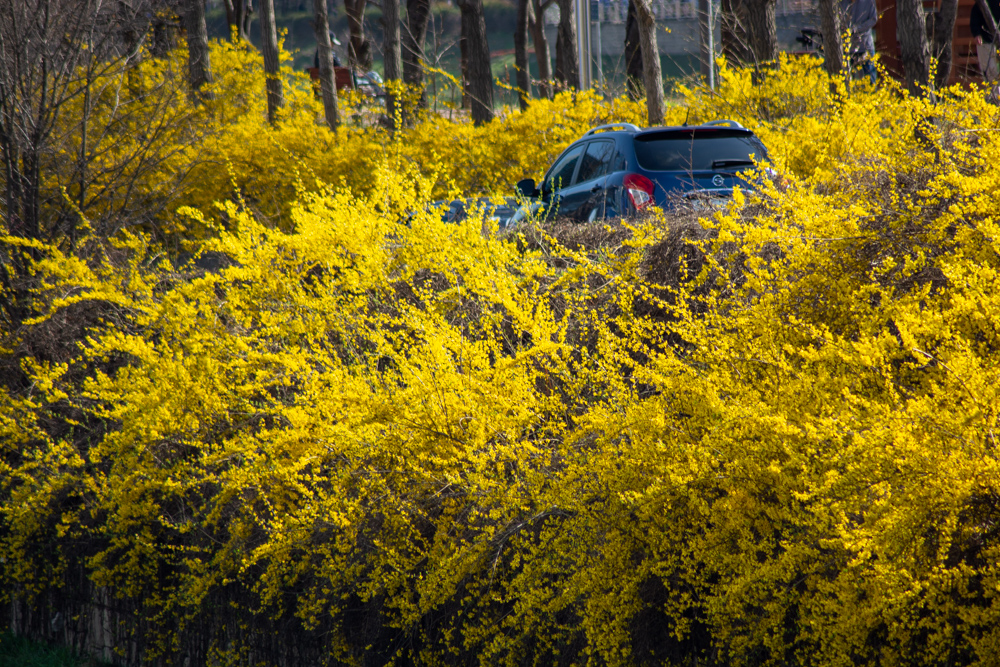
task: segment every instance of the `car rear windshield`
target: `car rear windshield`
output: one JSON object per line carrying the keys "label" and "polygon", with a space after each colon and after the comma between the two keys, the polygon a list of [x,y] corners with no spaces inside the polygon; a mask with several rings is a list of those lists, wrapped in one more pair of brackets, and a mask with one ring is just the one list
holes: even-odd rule
{"label": "car rear windshield", "polygon": [[748,131],[718,130],[701,130],[673,131],[636,135],[634,142],[637,161],[641,168],[652,171],[698,171],[715,169],[723,171],[748,167],[752,159],[761,160],[766,158],[766,151],[758,139]]}

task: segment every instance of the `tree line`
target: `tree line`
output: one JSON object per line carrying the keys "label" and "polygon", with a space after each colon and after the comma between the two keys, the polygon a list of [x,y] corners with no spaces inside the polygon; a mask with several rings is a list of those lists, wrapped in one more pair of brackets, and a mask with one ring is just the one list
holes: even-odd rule
{"label": "tree line", "polygon": [[[522,111],[529,103],[534,85],[539,96],[549,98],[558,90],[580,90],[575,12],[573,0],[517,0],[517,17],[514,37],[516,81]],[[948,0],[928,11],[919,0],[903,0],[897,4],[898,33],[905,79],[910,92],[946,86],[952,65],[952,38],[958,10],[958,0]],[[381,0],[385,80],[402,82],[418,90],[420,106],[425,105],[424,45],[430,14],[430,0],[405,0],[405,9],[398,0]],[[776,0],[723,0],[719,9],[722,53],[731,65],[765,68],[777,60]],[[652,0],[630,0],[627,13],[625,55],[628,93],[634,98],[647,97],[651,126],[663,122],[663,93]],[[494,88],[482,0],[456,0],[461,12],[460,49],[464,102],[475,123],[487,122],[494,117]],[[817,0],[823,36],[823,63],[830,74],[843,71],[846,25],[840,0]],[[322,89],[328,123],[335,127],[338,118],[328,35],[328,2],[313,0]],[[366,32],[364,13],[368,0],[343,0],[350,33],[347,50],[349,67],[367,72],[373,66],[373,47]],[[234,38],[248,39],[252,0],[224,0],[227,20]],[[276,37],[273,33],[274,0],[258,0],[264,58],[276,63]],[[556,33],[554,68],[550,45],[544,29],[544,14],[555,4],[560,16]],[[186,0],[185,15],[204,24],[204,0]],[[539,79],[530,80],[529,51],[533,50]],[[709,10],[699,7],[699,21],[715,23]],[[397,101],[390,91],[387,113],[391,123]],[[274,104],[280,107],[280,94],[273,92]],[[703,46],[703,59],[715,59]],[[199,54],[206,51],[199,33]],[[189,20],[188,31],[201,29]],[[192,87],[200,81],[193,73]]]}

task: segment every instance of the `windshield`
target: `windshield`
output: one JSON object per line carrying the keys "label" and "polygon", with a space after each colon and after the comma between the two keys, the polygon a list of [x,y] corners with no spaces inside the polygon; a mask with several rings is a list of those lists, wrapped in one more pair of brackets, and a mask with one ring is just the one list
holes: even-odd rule
{"label": "windshield", "polygon": [[637,135],[634,142],[636,157],[640,168],[652,171],[731,171],[753,166],[753,160],[766,160],[766,150],[755,136],[745,131],[719,130],[688,130]]}

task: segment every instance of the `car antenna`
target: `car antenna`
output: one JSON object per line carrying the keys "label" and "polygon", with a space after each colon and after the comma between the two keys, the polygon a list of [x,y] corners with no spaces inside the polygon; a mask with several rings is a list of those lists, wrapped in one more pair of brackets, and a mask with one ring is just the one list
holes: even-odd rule
{"label": "car antenna", "polygon": [[688,125],[688,121],[690,114],[690,105],[687,109],[687,111],[684,123],[683,122],[682,127],[686,127]]}

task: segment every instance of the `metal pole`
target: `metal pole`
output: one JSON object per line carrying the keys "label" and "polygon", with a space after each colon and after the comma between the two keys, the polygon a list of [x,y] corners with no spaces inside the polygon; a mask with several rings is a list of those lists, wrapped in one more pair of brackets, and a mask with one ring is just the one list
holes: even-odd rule
{"label": "metal pole", "polygon": [[715,23],[714,0],[708,0],[708,46],[709,56],[708,81],[710,90],[715,90],[715,64],[714,60],[715,52],[715,43],[714,39],[715,31]]}
{"label": "metal pole", "polygon": [[698,13],[700,45],[701,74],[711,90],[714,90],[714,57],[715,53],[714,42],[714,23],[713,0],[698,0]]}
{"label": "metal pole", "polygon": [[590,13],[589,0],[574,0],[573,5],[576,25],[580,90],[586,90],[592,88],[589,18]]}
{"label": "metal pole", "polygon": [[592,0],[594,11],[593,18],[595,59],[597,67],[598,86],[603,90],[604,86],[603,67],[603,53],[601,37],[601,29],[600,4],[601,0]]}

